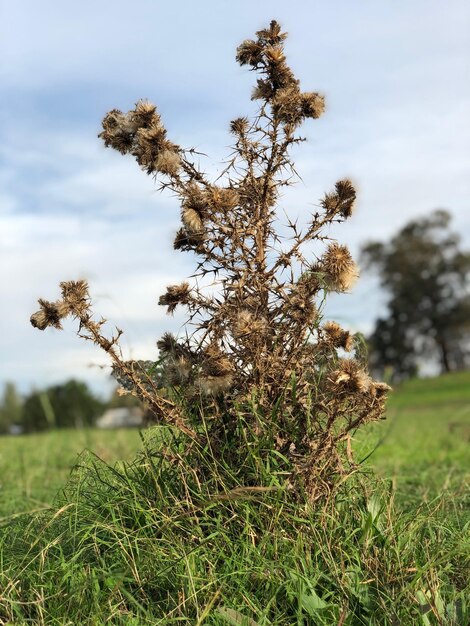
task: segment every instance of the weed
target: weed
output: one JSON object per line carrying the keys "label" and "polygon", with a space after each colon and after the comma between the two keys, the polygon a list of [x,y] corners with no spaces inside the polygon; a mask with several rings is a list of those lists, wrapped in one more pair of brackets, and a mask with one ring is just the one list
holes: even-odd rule
{"label": "weed", "polygon": [[[253,120],[241,116],[229,124],[234,140],[231,156],[215,182],[210,181],[194,160],[194,152],[171,142],[155,105],[142,100],[127,114],[114,109],[105,116],[101,136],[105,145],[132,156],[146,172],[161,181],[161,188],[172,192],[180,200],[182,226],[175,239],[175,249],[195,254],[196,268],[192,285],[188,282],[169,286],[158,302],[171,313],[179,306],[185,306],[190,314],[184,339],[167,333],[156,343],[160,351],[159,367],[144,367],[140,361],[124,361],[118,345],[122,330],[107,338],[102,330],[106,320],[94,318],[86,281],[61,282],[61,298],[53,303],[40,298],[40,310],[30,318],[36,328],[61,327],[61,319],[70,315],[79,321],[79,335],[101,347],[110,357],[116,377],[121,381],[123,393],[131,392],[145,401],[155,420],[179,428],[201,452],[210,448],[232,467],[244,468],[245,449],[255,449],[262,460],[274,449],[286,460],[284,469],[289,488],[314,500],[331,492],[336,480],[355,467],[349,445],[350,436],[365,423],[382,418],[387,385],[370,379],[365,362],[355,356],[355,338],[335,322],[322,323],[322,305],[329,292],[348,292],[359,273],[347,247],[329,239],[327,228],[350,218],[357,194],[350,180],[341,180],[325,195],[303,229],[289,219],[287,236],[281,229],[277,209],[282,190],[292,184],[297,174],[289,150],[304,139],[296,132],[307,118],[316,119],[324,112],[324,97],[315,92],[303,92],[284,55],[285,34],[276,21],[256,33],[255,40],[246,40],[237,48],[237,61],[259,75],[251,97],[260,104]],[[340,351],[350,353],[345,359]]]}

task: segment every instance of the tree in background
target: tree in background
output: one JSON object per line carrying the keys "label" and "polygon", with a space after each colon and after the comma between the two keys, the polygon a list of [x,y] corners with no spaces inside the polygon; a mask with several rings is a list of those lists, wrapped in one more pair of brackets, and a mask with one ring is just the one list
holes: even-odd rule
{"label": "tree in background", "polygon": [[22,409],[21,424],[26,432],[45,430],[52,428],[79,428],[93,425],[96,418],[103,412],[104,404],[93,395],[85,383],[74,380],[70,380],[66,383],[53,386],[41,391],[33,391],[26,398]]}
{"label": "tree in background", "polygon": [[391,367],[395,380],[417,375],[420,358],[437,358],[443,372],[465,368],[469,363],[470,311],[469,281],[470,275],[470,253],[461,251],[459,247],[460,239],[450,228],[451,215],[443,210],[437,210],[427,217],[411,221],[394,236],[389,243],[371,242],[365,245],[362,251],[362,259],[366,267],[375,269],[379,273],[382,287],[389,295],[386,316],[377,320],[375,328],[370,338],[372,366],[379,371]]}
{"label": "tree in background", "polygon": [[22,400],[16,388],[15,384],[11,382],[7,382],[5,385],[3,394],[0,405],[0,434],[8,433],[13,425],[18,425],[21,423],[22,405]]}

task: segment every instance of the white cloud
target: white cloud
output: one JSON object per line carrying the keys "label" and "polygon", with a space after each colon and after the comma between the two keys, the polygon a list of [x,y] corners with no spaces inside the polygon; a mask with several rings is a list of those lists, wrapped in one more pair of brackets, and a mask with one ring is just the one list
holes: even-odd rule
{"label": "white cloud", "polygon": [[1,343],[0,380],[18,379],[24,388],[35,382],[52,382],[71,375],[91,379],[105,376],[87,366],[94,361],[103,363],[105,358],[73,336],[73,325],[67,323],[67,332],[39,332],[30,326],[29,317],[36,307],[36,297],[55,299],[59,293],[58,283],[65,279],[85,278],[89,280],[98,315],[103,315],[126,331],[122,345],[129,353],[135,340],[142,345],[147,344],[155,355],[155,340],[167,326],[175,327],[175,321],[165,319],[165,312],[157,304],[158,296],[169,283],[181,281],[188,273],[187,261],[181,256],[172,259],[172,236],[177,227],[179,210],[175,201],[156,194],[152,183],[132,162],[124,163],[109,152],[102,152],[98,157],[88,145],[72,136],[51,134],[47,159],[62,171],[37,180],[34,191],[35,206],[33,213],[21,194],[25,168],[34,174],[36,165],[42,169],[44,164],[36,145],[31,147],[27,154],[8,145],[10,171],[17,175],[7,178],[12,191],[6,194],[0,215],[0,282],[2,289]]}
{"label": "white cloud", "polygon": [[[287,53],[306,88],[327,92],[328,115],[305,128],[310,141],[297,149],[297,167],[304,180],[281,204],[292,214],[306,214],[339,177],[352,176],[360,189],[357,215],[335,234],[357,251],[364,238],[385,238],[411,218],[441,206],[454,211],[456,227],[470,244],[469,125],[470,84],[462,79],[468,66],[470,5],[464,0],[444,4],[439,0],[351,3],[345,0],[322,3],[249,2],[176,5],[149,0],[66,3],[27,0],[2,5],[2,86],[5,95],[1,108],[0,180],[0,286],[2,294],[0,381],[13,378],[26,385],[53,381],[73,375],[92,380],[98,375],[88,362],[103,359],[91,346],[81,345],[68,324],[66,333],[39,333],[27,323],[38,296],[56,298],[58,281],[82,276],[89,278],[98,310],[126,330],[125,343],[134,356],[153,356],[156,337],[166,328],[176,330],[184,318],[168,319],[155,302],[166,284],[179,281],[193,270],[189,259],[172,251],[171,236],[177,226],[179,209],[173,198],[156,193],[154,184],[132,161],[102,147],[96,136],[104,109],[130,104],[145,95],[159,102],[173,138],[211,155],[204,165],[211,172],[229,140],[227,120],[253,108],[247,97],[254,76],[233,64],[234,46],[273,16],[284,22],[291,34]],[[334,299],[327,311],[357,329],[366,330],[383,303],[374,282],[366,277],[353,295]]]}

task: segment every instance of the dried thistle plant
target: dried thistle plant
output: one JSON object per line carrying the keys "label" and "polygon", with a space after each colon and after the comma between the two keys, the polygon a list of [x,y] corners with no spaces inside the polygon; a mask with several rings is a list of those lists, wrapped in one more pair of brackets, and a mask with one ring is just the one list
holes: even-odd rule
{"label": "dried thistle plant", "polygon": [[[170,285],[158,301],[171,314],[179,305],[188,309],[188,333],[183,340],[166,333],[157,344],[163,369],[163,389],[146,369],[123,360],[118,346],[119,334],[107,340],[100,331],[105,320],[93,321],[87,286],[83,281],[62,283],[62,299],[55,303],[40,300],[41,309],[30,318],[37,328],[60,327],[60,320],[70,314],[79,320],[79,334],[103,348],[110,355],[114,369],[129,389],[145,401],[159,421],[175,425],[194,438],[201,437],[200,419],[211,417],[203,432],[214,442],[232,437],[235,445],[240,421],[259,438],[266,437],[292,462],[292,473],[313,498],[328,488],[332,476],[342,471],[346,441],[361,424],[382,417],[387,386],[371,380],[364,364],[354,357],[354,338],[334,321],[322,324],[321,305],[326,293],[349,291],[359,274],[347,247],[329,239],[325,231],[330,225],[350,218],[357,194],[350,180],[340,180],[322,200],[303,230],[289,220],[289,236],[282,235],[276,208],[283,188],[293,183],[296,175],[289,150],[304,139],[296,133],[306,118],[318,119],[325,109],[323,96],[315,92],[303,92],[284,56],[285,34],[275,20],[267,28],[257,32],[254,40],[245,40],[237,49],[236,61],[259,75],[251,97],[260,104],[254,120],[241,117],[230,122],[233,145],[231,157],[215,183],[195,164],[193,149],[185,149],[171,142],[155,106],[142,100],[127,114],[114,109],[105,116],[100,136],[106,145],[134,157],[144,170],[180,199],[182,225],[174,241],[174,249],[192,253],[196,259],[195,284]],[[212,277],[218,289],[209,291],[202,286],[206,276]],[[313,241],[323,247],[316,258],[311,251]],[[350,352],[350,358],[339,357],[338,350]]]}

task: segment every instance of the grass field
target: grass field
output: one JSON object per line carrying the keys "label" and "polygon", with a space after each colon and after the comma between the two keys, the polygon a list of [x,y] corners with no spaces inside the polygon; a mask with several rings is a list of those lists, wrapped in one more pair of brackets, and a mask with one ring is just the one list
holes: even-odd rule
{"label": "grass field", "polygon": [[[137,430],[67,431],[0,439],[0,624],[121,624],[127,626],[179,624],[214,626],[462,626],[469,623],[468,586],[469,559],[468,530],[470,523],[468,488],[470,469],[470,371],[434,379],[411,381],[396,391],[388,405],[388,420],[373,426],[354,441],[357,453],[384,481],[365,480],[331,510],[321,512],[296,510],[274,493],[239,501],[210,500],[211,488],[187,483],[188,468],[156,464],[154,457],[144,455],[138,463],[126,467],[121,462],[132,459],[143,444]],[[104,460],[104,464],[89,456],[78,460],[90,469],[78,473],[58,500],[55,495],[66,483],[72,467],[85,447]],[[44,514],[31,517],[20,513],[44,510]]]}
{"label": "grass field", "polygon": [[387,419],[382,423],[372,425],[367,436],[360,435],[362,445],[357,446],[365,455],[372,449],[374,444],[380,444],[367,461],[378,474],[395,481],[399,495],[406,499],[427,500],[445,492],[455,492],[457,497],[463,496],[470,477],[470,372],[462,372],[431,379],[412,380],[404,384],[392,394],[388,404]]}
{"label": "grass field", "polygon": [[[410,381],[394,392],[389,402],[387,420],[371,427],[367,434],[360,434],[356,443],[358,458],[365,457],[378,445],[367,461],[381,476],[394,479],[400,495],[428,499],[444,491],[454,490],[460,494],[469,478],[470,468],[470,372],[462,372],[436,378]],[[107,462],[130,460],[141,446],[140,434],[134,429],[105,430],[90,429],[79,431],[60,431],[16,437],[0,437],[0,518],[27,510],[33,510],[49,505],[57,492],[65,483],[79,453],[86,448]]]}
{"label": "grass field", "polygon": [[104,430],[86,429],[57,431],[14,437],[0,437],[0,519],[6,516],[23,512],[36,510],[49,506],[60,488],[64,486],[79,454],[85,449],[91,450],[106,462],[130,460],[141,446],[141,442],[138,431],[134,429]]}

